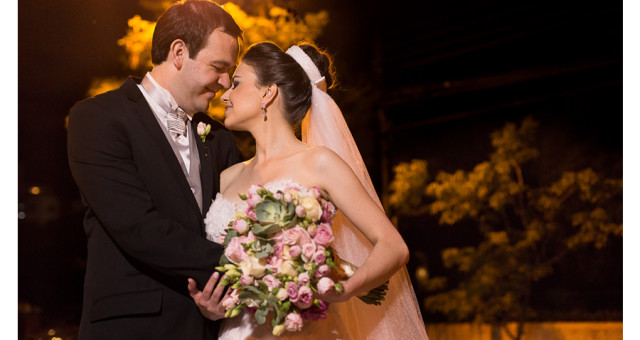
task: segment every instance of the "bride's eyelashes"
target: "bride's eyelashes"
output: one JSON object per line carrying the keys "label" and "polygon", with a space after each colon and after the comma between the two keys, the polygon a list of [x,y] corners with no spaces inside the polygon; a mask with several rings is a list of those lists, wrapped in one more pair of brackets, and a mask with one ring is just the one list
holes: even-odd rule
{"label": "bride's eyelashes", "polygon": [[232,89],[234,89],[238,86],[239,82],[235,80],[233,82]]}

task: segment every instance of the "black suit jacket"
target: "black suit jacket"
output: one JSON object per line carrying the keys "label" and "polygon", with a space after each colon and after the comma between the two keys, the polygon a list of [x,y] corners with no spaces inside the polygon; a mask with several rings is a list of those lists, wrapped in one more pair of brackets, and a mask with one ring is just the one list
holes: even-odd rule
{"label": "black suit jacket", "polygon": [[200,158],[203,212],[199,208],[179,163],[147,102],[137,86],[141,80],[130,78],[118,89],[80,102],[71,109],[68,127],[68,155],[71,171],[87,207],[84,226],[88,242],[88,252],[82,316],[79,339],[216,339],[218,325],[202,317],[187,291],[187,277],[195,278],[201,290],[210,277],[223,251],[223,247],[205,239],[203,221],[214,194],[219,191],[219,173],[242,159],[230,132],[220,123],[201,113],[194,115],[193,132],[198,122],[203,121],[213,126],[204,144],[198,136],[196,140]]}

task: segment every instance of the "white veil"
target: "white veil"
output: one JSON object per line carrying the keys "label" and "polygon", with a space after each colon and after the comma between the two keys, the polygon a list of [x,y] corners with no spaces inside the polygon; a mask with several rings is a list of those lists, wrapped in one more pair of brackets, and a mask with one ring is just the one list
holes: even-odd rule
{"label": "white veil", "polygon": [[[403,267],[391,277],[386,298],[380,306],[368,305],[358,299],[353,298],[346,302],[333,304],[330,309],[336,309],[351,339],[428,339],[418,304],[406,267]],[[312,107],[302,123],[302,141],[309,145],[326,147],[337,153],[352,169],[373,200],[383,209],[359,151],[341,112],[338,106],[328,94],[323,91],[326,87],[326,83],[315,65],[302,49],[297,46],[293,46],[286,51],[302,66],[312,80]],[[362,265],[370,253],[373,246],[363,234],[343,215],[338,211],[333,226],[336,249],[341,257],[358,266]]]}

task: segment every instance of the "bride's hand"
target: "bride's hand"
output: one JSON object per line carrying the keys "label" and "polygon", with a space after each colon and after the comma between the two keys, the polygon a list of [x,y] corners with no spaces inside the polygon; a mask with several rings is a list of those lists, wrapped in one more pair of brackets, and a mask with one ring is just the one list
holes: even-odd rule
{"label": "bride's hand", "polygon": [[218,272],[214,272],[205,286],[203,291],[199,291],[194,280],[190,278],[188,280],[188,288],[190,295],[196,304],[199,310],[203,316],[213,321],[221,319],[225,317],[226,310],[222,303],[230,295],[231,289],[226,290],[228,291],[223,295],[225,287],[220,285],[214,288],[220,274]]}

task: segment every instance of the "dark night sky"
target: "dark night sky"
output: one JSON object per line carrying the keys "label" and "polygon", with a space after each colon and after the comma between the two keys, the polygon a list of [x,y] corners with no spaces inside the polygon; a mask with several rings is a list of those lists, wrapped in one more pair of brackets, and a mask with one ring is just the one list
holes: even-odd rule
{"label": "dark night sky", "polygon": [[[333,54],[342,85],[334,94],[348,121],[376,184],[381,181],[378,110],[384,111],[389,122],[390,166],[415,158],[428,159],[430,171],[467,169],[487,157],[490,148],[488,134],[508,121],[517,122],[530,113],[541,122],[541,149],[549,155],[540,167],[540,177],[544,180],[545,169],[560,168],[576,170],[587,165],[596,167],[611,176],[622,176],[622,2],[539,1],[523,3],[511,0],[465,1],[460,0],[387,2],[373,1],[299,1],[299,12],[327,9],[331,20],[318,43]],[[39,241],[33,241],[31,232],[19,232],[20,268],[60,264],[35,259],[31,251],[61,247],[83,247],[83,238],[77,206],[78,194],[68,170],[64,119],[73,104],[84,98],[93,78],[128,75],[120,59],[124,53],[115,42],[126,33],[128,19],[135,14],[152,19],[134,0],[102,1],[68,0],[62,1],[21,1],[18,6],[18,195],[19,202],[28,201],[27,189],[35,184],[62,200],[62,210],[70,212],[50,227],[37,227]],[[51,289],[32,283],[41,273],[20,272],[21,285],[25,282],[24,292],[35,292],[36,299],[46,300],[46,295],[59,293],[77,301],[80,285],[67,285],[63,278],[56,277]],[[81,275],[80,264],[59,274],[78,279]],[[60,250],[62,255],[72,258],[82,255],[83,249]]]}

